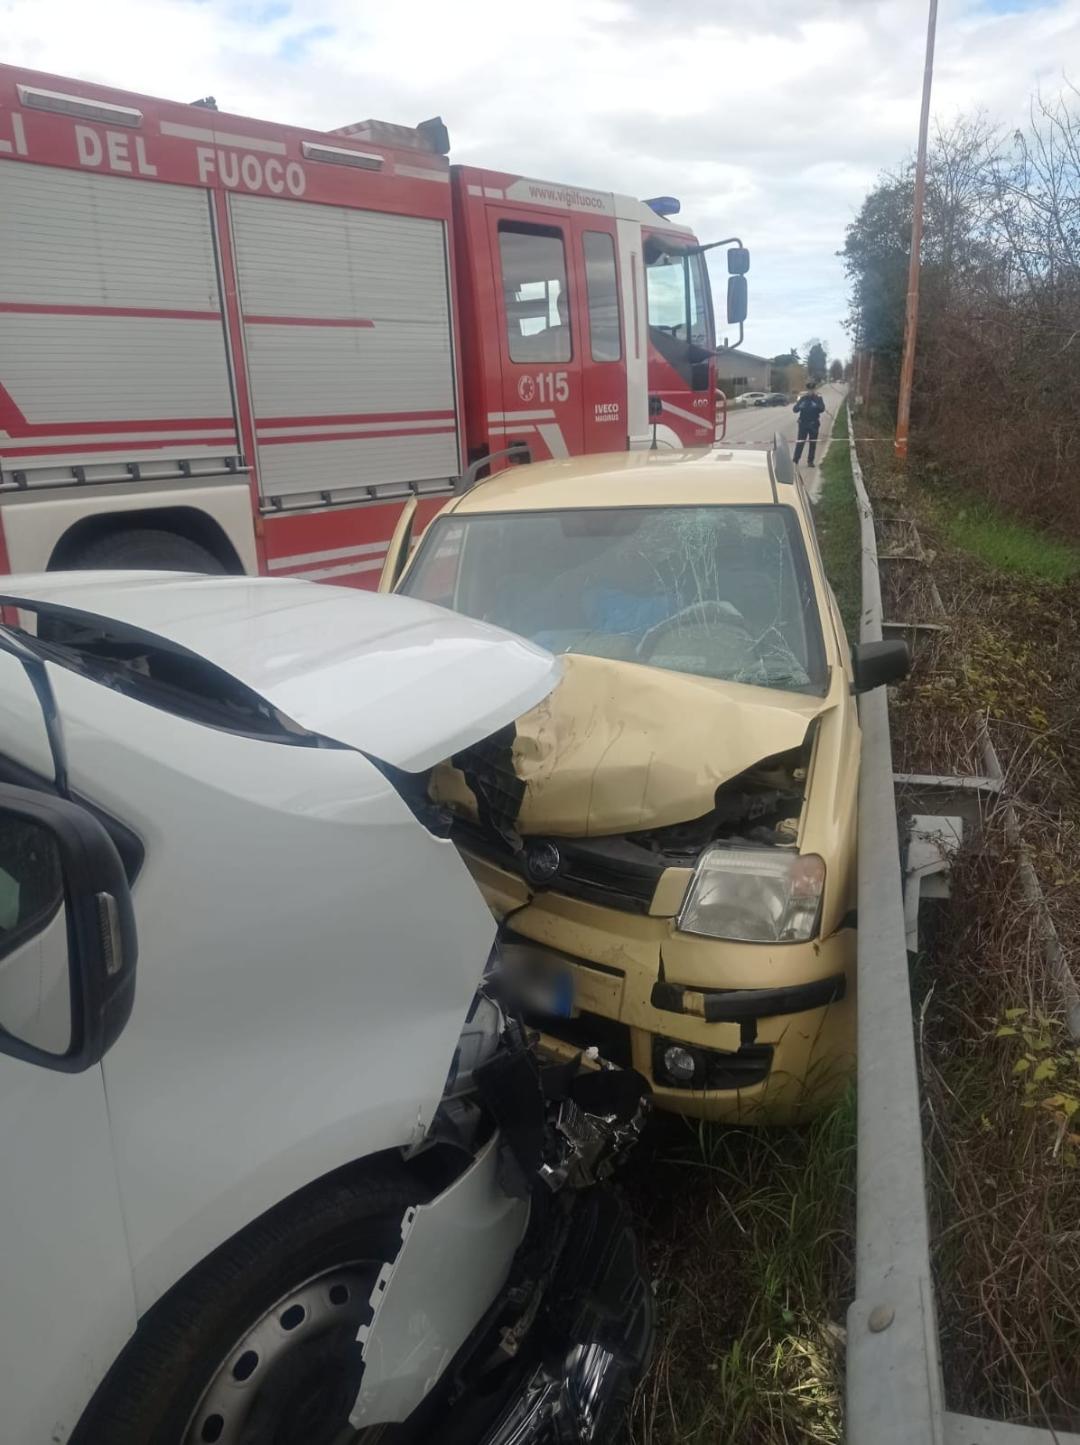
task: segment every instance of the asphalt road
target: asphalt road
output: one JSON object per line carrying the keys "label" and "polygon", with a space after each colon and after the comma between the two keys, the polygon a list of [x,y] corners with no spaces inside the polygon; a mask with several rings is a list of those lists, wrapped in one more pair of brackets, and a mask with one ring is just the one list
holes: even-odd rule
{"label": "asphalt road", "polygon": [[[778,431],[794,445],[797,431],[797,418],[789,405],[782,407],[751,407],[729,410],[725,440],[740,445],[770,444]],[[823,415],[817,455],[819,463],[827,444],[835,415],[847,390],[842,384],[829,384],[820,389],[826,409]],[[804,455],[802,469],[811,497],[817,496],[818,480],[815,470],[807,469]]]}

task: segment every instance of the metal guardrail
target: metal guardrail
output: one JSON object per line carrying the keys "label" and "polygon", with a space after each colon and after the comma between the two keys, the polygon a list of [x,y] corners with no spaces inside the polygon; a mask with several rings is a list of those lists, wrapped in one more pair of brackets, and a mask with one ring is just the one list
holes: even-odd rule
{"label": "metal guardrail", "polygon": [[[858,1072],[856,1294],[847,1316],[847,1438],[851,1445],[944,1445],[943,1393],[931,1272],[922,1139],[886,690],[877,689],[860,697],[862,740],[859,805],[858,904]],[[883,615],[874,518],[852,440],[851,457],[860,522],[862,599],[860,641],[881,641]]]}
{"label": "metal guardrail", "polygon": [[[857,1196],[855,1297],[847,1316],[846,1440],[853,1445],[1080,1445],[1080,1435],[969,1418],[945,1410],[930,1248],[918,1075],[916,1062],[887,699],[884,688],[861,696],[862,755],[859,798]],[[874,518],[852,437],[849,448],[860,520],[862,600],[860,640],[877,642],[882,636],[883,615]]]}

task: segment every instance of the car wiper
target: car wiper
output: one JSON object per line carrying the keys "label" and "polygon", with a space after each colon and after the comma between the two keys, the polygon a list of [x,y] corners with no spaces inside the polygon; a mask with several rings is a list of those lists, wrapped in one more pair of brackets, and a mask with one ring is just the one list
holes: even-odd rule
{"label": "car wiper", "polygon": [[227,671],[179,643],[120,620],[57,603],[0,594],[0,606],[9,605],[32,613],[41,621],[51,623],[56,636],[36,636],[17,628],[13,634],[42,667],[45,660],[57,664],[143,703],[200,724],[252,737],[305,746],[337,746],[329,740],[305,729]]}

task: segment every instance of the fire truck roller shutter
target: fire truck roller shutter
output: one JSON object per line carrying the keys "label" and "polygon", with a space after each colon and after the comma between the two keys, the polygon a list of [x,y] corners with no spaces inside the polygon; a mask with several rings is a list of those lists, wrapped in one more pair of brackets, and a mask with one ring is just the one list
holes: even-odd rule
{"label": "fire truck roller shutter", "polygon": [[460,471],[445,234],[439,220],[257,197],[232,196],[231,209],[248,370],[255,415],[260,487],[265,498],[284,498],[342,492],[366,486],[450,479]]}
{"label": "fire truck roller shutter", "polygon": [[157,475],[179,476],[181,458],[196,472],[222,473],[239,452],[226,357],[219,288],[206,192],[197,189],[23,163],[0,166],[0,466],[8,482],[19,472],[27,482],[73,480],[72,467],[83,467],[87,482],[114,476],[133,462]]}

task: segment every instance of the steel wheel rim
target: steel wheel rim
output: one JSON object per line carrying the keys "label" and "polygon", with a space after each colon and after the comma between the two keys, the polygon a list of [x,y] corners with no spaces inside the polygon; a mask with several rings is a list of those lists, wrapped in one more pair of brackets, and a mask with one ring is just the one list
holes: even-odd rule
{"label": "steel wheel rim", "polygon": [[[345,1367],[359,1327],[369,1319],[371,1290],[380,1267],[379,1263],[359,1261],[336,1265],[313,1276],[281,1296],[234,1342],[213,1373],[181,1436],[182,1445],[290,1445],[344,1445],[354,1441],[372,1445],[384,1431],[382,1426],[357,1431],[348,1426],[348,1414],[355,1396],[356,1370]],[[319,1388],[319,1375],[326,1374],[325,1387]]]}

